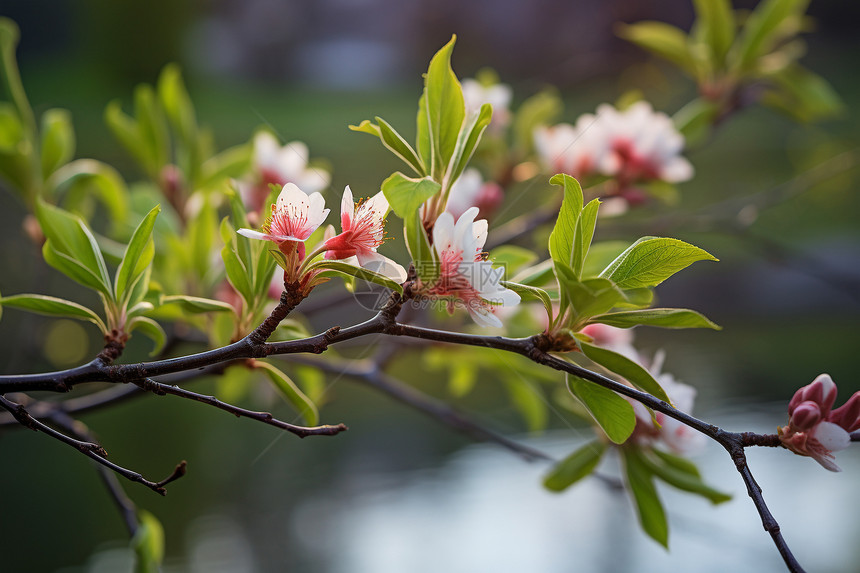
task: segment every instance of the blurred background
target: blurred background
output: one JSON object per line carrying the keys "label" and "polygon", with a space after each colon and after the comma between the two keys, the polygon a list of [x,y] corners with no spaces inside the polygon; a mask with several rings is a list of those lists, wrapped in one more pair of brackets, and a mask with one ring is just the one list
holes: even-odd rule
{"label": "blurred background", "polygon": [[[172,485],[166,498],[127,484],[128,496],[161,519],[167,533],[166,571],[711,571],[781,571],[781,563],[725,453],[710,445],[698,458],[707,481],[736,496],[719,508],[665,489],[671,529],[669,554],[642,534],[626,496],[593,479],[558,496],[541,489],[545,464],[525,462],[491,445],[474,446],[470,440],[346,378],[330,377],[324,423],[346,422],[351,431],[336,438],[297,438],[201,405],[151,396],[82,417],[117,462],[156,478],[187,458],[190,474]],[[453,68],[462,79],[489,65],[514,89],[514,106],[550,83],[562,90],[566,122],[634,88],[671,115],[695,94],[690,81],[614,35],[613,24],[654,18],[688,28],[694,13],[686,0],[670,0],[655,6],[633,1],[397,0],[245,0],[114,2],[103,0],[4,0],[0,12],[22,28],[18,58],[25,87],[37,113],[52,106],[72,110],[78,140],[77,157],[94,157],[117,166],[129,180],[141,177],[104,127],[102,112],[117,97],[128,107],[135,84],[154,81],[165,63],[180,62],[201,122],[213,127],[219,149],[248,140],[256,126],[269,125],[285,141],[300,140],[332,167],[331,203],[346,183],[359,195],[370,195],[398,165],[371,139],[345,126],[379,114],[395,126],[412,125],[423,72],[432,54],[456,32]],[[840,386],[840,402],[859,388],[855,350],[860,337],[860,236],[857,168],[844,170],[760,214],[748,232],[703,227],[692,214],[713,203],[774,189],[858,144],[860,81],[856,73],[858,4],[829,0],[810,4],[814,24],[803,63],[829,80],[847,105],[843,117],[823,124],[799,125],[759,106],[745,111],[716,132],[714,139],[687,154],[698,174],[681,188],[680,216],[670,228],[654,229],[636,216],[621,221],[610,234],[631,239],[650,232],[674,236],[701,246],[721,259],[720,264],[697,264],[657,289],[663,305],[695,308],[725,328],[720,333],[640,331],[636,343],[647,351],[668,349],[667,370],[699,391],[696,414],[729,429],[771,432],[786,421],[785,406],[794,390],[827,371]],[[119,515],[87,460],[63,445],[22,429],[0,433],[0,571],[128,571],[127,538]],[[812,571],[854,571],[859,561],[856,482],[860,453],[856,447],[838,455],[844,474],[830,474],[808,460],[776,451],[752,451],[749,460],[789,543],[802,563]],[[0,373],[36,372],[82,362],[97,351],[101,341],[75,324],[6,311],[0,324]],[[19,224],[26,212],[10,193],[0,193],[0,291],[88,297],[46,266]],[[490,378],[457,406],[484,424],[562,457],[592,434],[551,415],[547,434],[532,436]],[[394,372],[432,395],[446,396],[446,380],[407,361],[395,361]],[[341,308],[313,315],[315,330],[344,320]],[[145,358],[148,346],[133,344],[125,360]],[[274,403],[273,413],[289,418],[290,408]],[[201,382],[195,389],[214,392],[215,383]]]}

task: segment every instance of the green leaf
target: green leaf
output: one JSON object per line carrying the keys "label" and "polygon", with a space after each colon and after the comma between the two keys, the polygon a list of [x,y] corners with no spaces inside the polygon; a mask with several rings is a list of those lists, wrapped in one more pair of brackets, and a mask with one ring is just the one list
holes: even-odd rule
{"label": "green leaf", "polygon": [[518,374],[514,374],[503,378],[507,390],[511,398],[514,408],[518,411],[525,421],[529,431],[534,432],[542,431],[546,427],[548,415],[547,404],[538,385]]}
{"label": "green leaf", "polygon": [[567,374],[566,378],[568,387],[572,395],[582,403],[610,440],[617,444],[622,444],[631,436],[636,424],[636,418],[632,405],[626,400],[614,392],[606,388],[572,375]]}
{"label": "green leaf", "polygon": [[291,403],[309,426],[316,426],[319,422],[319,414],[316,406],[298,387],[287,375],[272,364],[257,360],[254,367],[263,369],[275,386],[286,400]]}
{"label": "green leaf", "polygon": [[569,268],[561,262],[555,265],[561,289],[564,309],[569,305],[573,311],[573,322],[568,326],[580,328],[593,315],[605,313],[618,304],[624,299],[624,293],[615,285],[610,280],[601,278],[586,279],[582,281],[576,280]]}
{"label": "green leaf", "polygon": [[450,374],[448,384],[449,391],[454,397],[461,398],[470,393],[477,381],[478,368],[473,364],[462,361],[457,361],[450,364]]}
{"label": "green leaf", "polygon": [[630,25],[620,24],[616,33],[622,38],[633,43],[650,52],[671,62],[691,74],[696,74],[696,64],[688,47],[687,36],[682,30],[676,27],[662,22],[652,21],[644,21]]}
{"label": "green leaf", "polygon": [[99,290],[111,300],[113,295],[105,263],[94,237],[81,218],[68,212],[38,200],[36,206],[36,215],[48,241],[42,251],[52,250],[76,263],[91,274],[94,280],[80,281],[82,273],[76,272],[72,275],[67,272],[69,266],[64,264],[59,267],[52,263],[57,258],[45,259],[48,263],[84,285]]}
{"label": "green leaf", "polygon": [[580,216],[577,220],[574,235],[571,265],[574,272],[577,276],[581,277],[584,264],[592,241],[596,224],[598,209],[601,202],[597,199],[592,199],[583,209]]}
{"label": "green leaf", "polygon": [[538,286],[545,285],[552,281],[554,274],[553,260],[549,259],[536,265],[522,269],[513,277],[514,281],[520,284],[531,286]]}
{"label": "green leaf", "polygon": [[252,168],[253,146],[246,143],[229,148],[212,157],[203,163],[201,167],[201,176],[200,187],[208,187],[219,184],[232,177],[239,178]]}
{"label": "green leaf", "polygon": [[221,251],[221,256],[225,266],[226,275],[230,283],[243,298],[247,306],[250,306],[254,300],[253,291],[249,278],[249,273],[231,245],[225,245]]}
{"label": "green leaf", "polygon": [[577,180],[568,174],[556,174],[550,180],[550,184],[562,186],[564,190],[564,197],[558,218],[549,239],[549,250],[551,258],[555,261],[560,262],[572,268],[573,255],[576,226],[583,209],[583,196],[581,188]]}
{"label": "green leaf", "polygon": [[[641,452],[641,462],[657,477],[676,488],[705,497],[714,505],[733,499],[731,495],[719,491],[705,484],[698,475],[682,469],[672,464],[664,463],[663,458],[649,456],[647,452]],[[658,450],[652,450],[654,454]]]}
{"label": "green leaf", "polygon": [[695,98],[673,115],[674,124],[684,137],[687,146],[701,141],[709,134],[714,122],[718,116],[720,109],[719,103],[702,98]]}
{"label": "green leaf", "polygon": [[100,277],[87,268],[81,263],[70,256],[60,252],[55,248],[50,240],[46,240],[42,248],[43,257],[47,264],[59,271],[78,283],[112,297],[112,292],[104,284]]}
{"label": "green leaf", "polygon": [[352,131],[360,132],[369,134],[381,138],[380,128],[369,120],[364,120],[358,125],[349,125],[348,128]]}
{"label": "green leaf", "polygon": [[415,211],[411,218],[406,220],[404,233],[408,250],[411,254],[418,279],[427,284],[432,284],[439,276],[440,266],[436,250],[431,246],[429,238],[421,219],[419,211]]}
{"label": "green leaf", "polygon": [[27,141],[36,142],[36,125],[35,118],[23,87],[20,76],[15,53],[20,37],[20,31],[17,25],[11,19],[3,17],[0,20],[0,81],[2,81],[3,91],[9,95],[25,130]]}
{"label": "green leaf", "polygon": [[383,181],[381,189],[391,208],[397,216],[406,221],[410,220],[424,202],[439,192],[441,185],[429,177],[419,178],[410,178],[399,172],[396,172]]}
{"label": "green leaf", "polygon": [[383,275],[342,261],[323,259],[310,265],[307,270],[325,270],[322,274],[324,276],[331,274],[358,278],[368,282],[378,284],[402,294],[404,289],[399,283]]}
{"label": "green leaf", "polygon": [[430,63],[425,79],[426,110],[433,156],[433,174],[436,181],[441,181],[454,153],[465,114],[465,105],[461,86],[451,67],[450,58],[457,37],[453,35],[451,40],[435,54]]}
{"label": "green leaf", "polygon": [[583,478],[589,475],[594,471],[607,448],[605,444],[599,441],[594,441],[585,445],[554,466],[548,475],[544,478],[543,485],[548,489],[555,492],[561,492]]}
{"label": "green leaf", "polygon": [[43,177],[46,178],[58,168],[72,159],[75,151],[75,136],[70,114],[67,110],[57,109],[49,109],[42,116],[42,126],[41,135],[42,139],[41,152],[41,164]]}
{"label": "green leaf", "polygon": [[427,170],[416,152],[406,141],[393,127],[380,117],[375,117],[378,125],[379,136],[384,146],[406,163],[420,176],[428,175]]}
{"label": "green leaf", "polygon": [[108,209],[110,218],[116,228],[128,218],[128,190],[124,181],[118,171],[105,163],[90,159],[79,159],[64,165],[56,170],[50,177],[46,183],[46,187],[53,193],[66,193],[66,204],[81,203],[94,196]]}
{"label": "green leaf", "polygon": [[161,569],[164,553],[164,530],[158,519],[150,513],[144,510],[137,510],[137,517],[139,524],[138,529],[130,542],[136,554],[135,573],[158,573]]}
{"label": "green leaf", "polygon": [[653,480],[653,474],[645,464],[640,453],[632,447],[622,449],[624,464],[628,487],[637,510],[637,514],[641,525],[644,531],[657,542],[668,548],[668,522]]}
{"label": "green leaf", "polygon": [[437,165],[439,158],[435,156],[433,151],[427,106],[427,94],[425,89],[419,99],[419,107],[416,119],[416,128],[417,132],[416,139],[417,152],[422,162],[430,175],[436,173],[438,169]]}
{"label": "green leaf", "polygon": [[145,216],[135,230],[129,242],[117,271],[115,279],[115,299],[120,302],[134,283],[151,263],[155,252],[151,237],[156,218],[161,210],[158,204]]}
{"label": "green leaf", "polygon": [[624,289],[656,286],[677,272],[700,260],[718,260],[706,251],[677,239],[666,238],[644,237],[633,244],[601,272],[600,276],[608,278]]}
{"label": "green leaf", "polygon": [[198,297],[183,295],[169,295],[162,298],[162,305],[173,304],[178,304],[186,313],[197,314],[212,312],[234,312],[233,307],[229,304],[221,301]]}
{"label": "green leaf", "polygon": [[652,308],[652,309],[625,311],[599,315],[592,318],[589,322],[600,323],[622,328],[628,328],[639,325],[678,329],[683,328],[710,328],[720,331],[720,327],[699,313],[688,309],[664,308]]}
{"label": "green leaf", "polygon": [[145,151],[146,161],[143,165],[153,177],[159,177],[162,169],[169,161],[170,149],[169,133],[166,121],[154,90],[151,86],[144,84],[137,87],[134,94],[135,106],[135,113],[137,120],[137,132],[139,140]]}
{"label": "green leaf", "polygon": [[553,313],[552,302],[548,293],[544,290],[540,288],[508,281],[500,281],[501,285],[513,291],[519,295],[523,301],[532,300],[540,300],[543,304],[548,316],[549,324],[553,323]]}
{"label": "green leaf", "polygon": [[733,47],[729,54],[731,68],[742,72],[752,68],[758,58],[770,51],[776,42],[781,39],[780,29],[786,20],[792,16],[800,17],[806,10],[809,0],[762,0],[748,17],[738,40]]}
{"label": "green leaf", "polygon": [[449,187],[457,180],[470,161],[480,141],[484,131],[490,123],[493,111],[491,104],[485,103],[480,109],[479,113],[467,118],[459,132],[456,145],[446,175],[446,180]]}
{"label": "green leaf", "polygon": [[147,317],[138,316],[130,320],[127,326],[127,332],[131,333],[135,330],[139,330],[146,336],[152,340],[155,344],[154,348],[149,356],[154,356],[158,354],[164,346],[166,342],[166,334],[161,326],[153,320]]}
{"label": "green leaf", "polygon": [[809,70],[797,64],[793,64],[782,69],[778,73],[769,74],[768,78],[777,86],[777,90],[768,90],[762,97],[762,103],[783,113],[801,122],[809,122],[838,116],[844,109],[844,105],[840,98],[831,85],[821,77]]}
{"label": "green leaf", "polygon": [[63,299],[39,294],[20,294],[0,298],[0,306],[15,308],[48,316],[65,317],[88,321],[98,326],[104,334],[109,331],[101,318],[92,310],[77,303]]}
{"label": "green leaf", "polygon": [[730,0],[693,0],[697,17],[696,25],[701,27],[704,39],[711,50],[715,67],[720,68],[730,47],[734,43],[736,27]]}
{"label": "green leaf", "polygon": [[690,475],[697,478],[701,478],[701,475],[696,465],[688,459],[654,448],[650,449],[650,451],[653,455],[660,459],[661,463],[671,467],[676,470]]}
{"label": "green leaf", "polygon": [[178,66],[174,64],[168,64],[162,71],[158,81],[157,89],[160,102],[163,107],[169,121],[181,139],[188,145],[195,143],[197,136],[197,128],[196,117],[193,105],[181,77],[181,72]]}
{"label": "green leaf", "polygon": [[650,394],[659,399],[671,404],[671,400],[659,384],[649,372],[640,365],[626,357],[610,350],[580,341],[580,346],[584,355],[594,362],[617,374],[641,390]]}
{"label": "green leaf", "polygon": [[502,245],[491,250],[488,259],[492,261],[494,267],[505,267],[505,276],[511,276],[525,266],[534,263],[539,256],[531,250],[514,245]]}

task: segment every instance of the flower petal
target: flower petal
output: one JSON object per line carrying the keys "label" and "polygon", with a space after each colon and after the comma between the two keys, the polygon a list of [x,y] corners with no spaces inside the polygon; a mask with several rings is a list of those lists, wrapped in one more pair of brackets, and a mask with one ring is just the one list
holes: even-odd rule
{"label": "flower petal", "polygon": [[351,229],[353,220],[355,213],[355,206],[352,192],[350,187],[348,184],[344,190],[341,205],[341,221],[342,231],[346,231]]}
{"label": "flower petal", "polygon": [[361,267],[392,279],[399,283],[405,282],[407,276],[406,269],[394,261],[380,254],[373,251],[364,251],[362,252],[357,252],[356,256]]}

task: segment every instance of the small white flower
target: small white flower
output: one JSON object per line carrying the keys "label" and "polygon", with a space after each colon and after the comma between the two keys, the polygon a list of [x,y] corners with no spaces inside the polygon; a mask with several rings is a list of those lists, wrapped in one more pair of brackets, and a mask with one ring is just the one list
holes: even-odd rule
{"label": "small white flower", "polygon": [[484,181],[479,171],[474,168],[468,168],[460,176],[451,188],[446,211],[452,214],[454,218],[458,218],[471,207],[477,207],[482,215],[486,216],[498,206],[504,198],[504,193],[498,184]]}
{"label": "small white flower", "polygon": [[509,124],[511,115],[509,107],[512,99],[512,88],[506,84],[498,83],[486,86],[474,79],[464,79],[461,84],[463,93],[467,116],[478,113],[482,105],[488,103],[493,107],[493,115],[490,125],[490,129],[501,129]]}

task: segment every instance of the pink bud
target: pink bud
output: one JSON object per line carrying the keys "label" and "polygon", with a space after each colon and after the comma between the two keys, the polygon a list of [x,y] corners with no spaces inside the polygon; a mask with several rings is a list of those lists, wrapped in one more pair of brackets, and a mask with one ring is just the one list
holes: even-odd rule
{"label": "pink bud", "polygon": [[812,401],[818,404],[823,414],[827,415],[835,402],[837,394],[837,387],[828,374],[821,374],[810,384],[799,389],[795,394],[789,404],[789,414],[792,414],[794,408],[801,403],[807,401]]}
{"label": "pink bud", "polygon": [[812,401],[805,401],[796,406],[790,416],[790,424],[793,429],[797,431],[807,431],[816,425],[822,418],[822,413],[818,404]]}
{"label": "pink bud", "polygon": [[475,201],[475,206],[479,207],[479,212],[482,217],[488,217],[500,206],[504,199],[504,191],[496,182],[485,182],[482,186],[478,195]]}
{"label": "pink bud", "polygon": [[860,429],[860,391],[858,391],[842,406],[831,412],[826,420],[838,425],[848,432],[852,432],[856,430]]}

